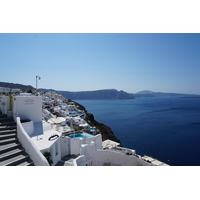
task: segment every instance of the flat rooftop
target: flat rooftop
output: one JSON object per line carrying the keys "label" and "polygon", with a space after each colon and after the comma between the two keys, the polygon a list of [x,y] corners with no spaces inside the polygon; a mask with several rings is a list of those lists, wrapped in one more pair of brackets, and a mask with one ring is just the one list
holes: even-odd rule
{"label": "flat rooftop", "polygon": [[143,156],[142,159],[146,161],[148,161],[157,166],[170,166],[168,165],[167,164],[156,159],[148,156]]}
{"label": "flat rooftop", "polygon": [[53,135],[58,135],[60,138],[61,133],[52,129],[50,124],[46,123],[48,122],[43,122],[41,127],[41,123],[35,123],[34,125],[35,131],[34,129],[34,134],[33,134],[30,136],[32,141],[33,141],[40,151],[41,150],[46,149],[50,147],[56,140],[56,139],[49,140],[49,137]]}
{"label": "flat rooftop", "polygon": [[102,147],[105,148],[112,148],[112,147],[120,145],[121,144],[110,140],[106,140],[102,142]]}

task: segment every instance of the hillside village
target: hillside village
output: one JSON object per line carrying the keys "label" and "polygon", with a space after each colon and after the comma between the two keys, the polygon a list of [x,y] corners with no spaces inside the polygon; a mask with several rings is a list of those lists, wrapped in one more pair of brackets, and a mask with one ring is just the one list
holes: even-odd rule
{"label": "hillside village", "polygon": [[[93,117],[88,118],[88,114],[82,106],[54,92],[34,92],[34,94],[28,93],[20,93],[20,91],[14,91],[14,92],[1,96],[0,109],[0,165],[31,165],[47,166],[51,165],[58,166],[132,166],[136,165],[143,166],[167,165],[166,164],[150,157],[146,156],[142,157],[136,154],[135,150],[125,148],[120,146],[120,143],[109,139],[102,138],[103,133],[95,125],[95,120],[89,120]],[[23,147],[23,154],[21,151]]]}

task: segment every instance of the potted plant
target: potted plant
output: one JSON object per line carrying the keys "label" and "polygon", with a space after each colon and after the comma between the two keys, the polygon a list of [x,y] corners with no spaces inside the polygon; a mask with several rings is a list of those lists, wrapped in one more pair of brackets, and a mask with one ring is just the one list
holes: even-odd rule
{"label": "potted plant", "polygon": [[43,154],[47,160],[50,166],[54,163],[53,162],[50,158],[51,157],[51,153],[47,151],[43,153]]}

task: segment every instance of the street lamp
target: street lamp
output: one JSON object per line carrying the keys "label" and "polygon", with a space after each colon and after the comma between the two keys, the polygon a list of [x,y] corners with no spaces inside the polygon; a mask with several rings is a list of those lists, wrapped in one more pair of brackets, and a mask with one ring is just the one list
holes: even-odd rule
{"label": "street lamp", "polygon": [[40,81],[41,77],[40,76],[36,76],[36,93],[38,91],[38,87],[37,80],[38,78]]}

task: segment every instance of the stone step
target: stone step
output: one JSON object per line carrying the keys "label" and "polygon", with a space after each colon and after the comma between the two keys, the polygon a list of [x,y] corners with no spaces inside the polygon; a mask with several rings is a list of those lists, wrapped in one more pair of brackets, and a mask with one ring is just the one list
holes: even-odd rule
{"label": "stone step", "polygon": [[21,147],[18,147],[14,149],[1,154],[0,155],[0,162],[1,162],[14,156],[21,154],[23,152],[25,152],[25,149]]}
{"label": "stone step", "polygon": [[12,130],[17,128],[17,126],[15,125],[11,126],[0,126],[0,132],[6,130]]}
{"label": "stone step", "polygon": [[1,127],[5,126],[8,127],[6,126],[11,126],[16,125],[16,122],[12,121],[8,121],[10,122],[7,121],[5,122],[0,122],[0,127],[3,126]]}
{"label": "stone step", "polygon": [[17,165],[18,166],[34,166],[34,164],[32,160],[31,159],[27,159],[27,160]]}
{"label": "stone step", "polygon": [[21,153],[21,154],[5,160],[0,163],[1,166],[15,166],[19,165],[25,161],[27,161],[27,158],[28,160],[30,156],[26,153],[24,152],[25,153]]}
{"label": "stone step", "polygon": [[0,147],[2,145],[11,143],[19,141],[18,140],[18,138],[16,137],[12,137],[14,138],[4,139],[0,140]]}
{"label": "stone step", "polygon": [[0,122],[8,122],[13,121],[15,120],[11,117],[0,117]]}
{"label": "stone step", "polygon": [[7,118],[7,115],[5,114],[0,114],[0,118]]}
{"label": "stone step", "polygon": [[0,135],[10,134],[18,132],[15,130],[17,129],[14,129],[10,130],[4,130],[0,131]]}
{"label": "stone step", "polygon": [[0,140],[2,140],[12,138],[16,138],[17,137],[17,133],[15,132],[10,132],[12,133],[8,132],[4,133],[6,132],[2,133],[2,135],[0,132]]}
{"label": "stone step", "polygon": [[17,148],[21,147],[21,143],[18,141],[15,142],[3,145],[0,145],[0,154],[2,154],[9,151],[14,149]]}

